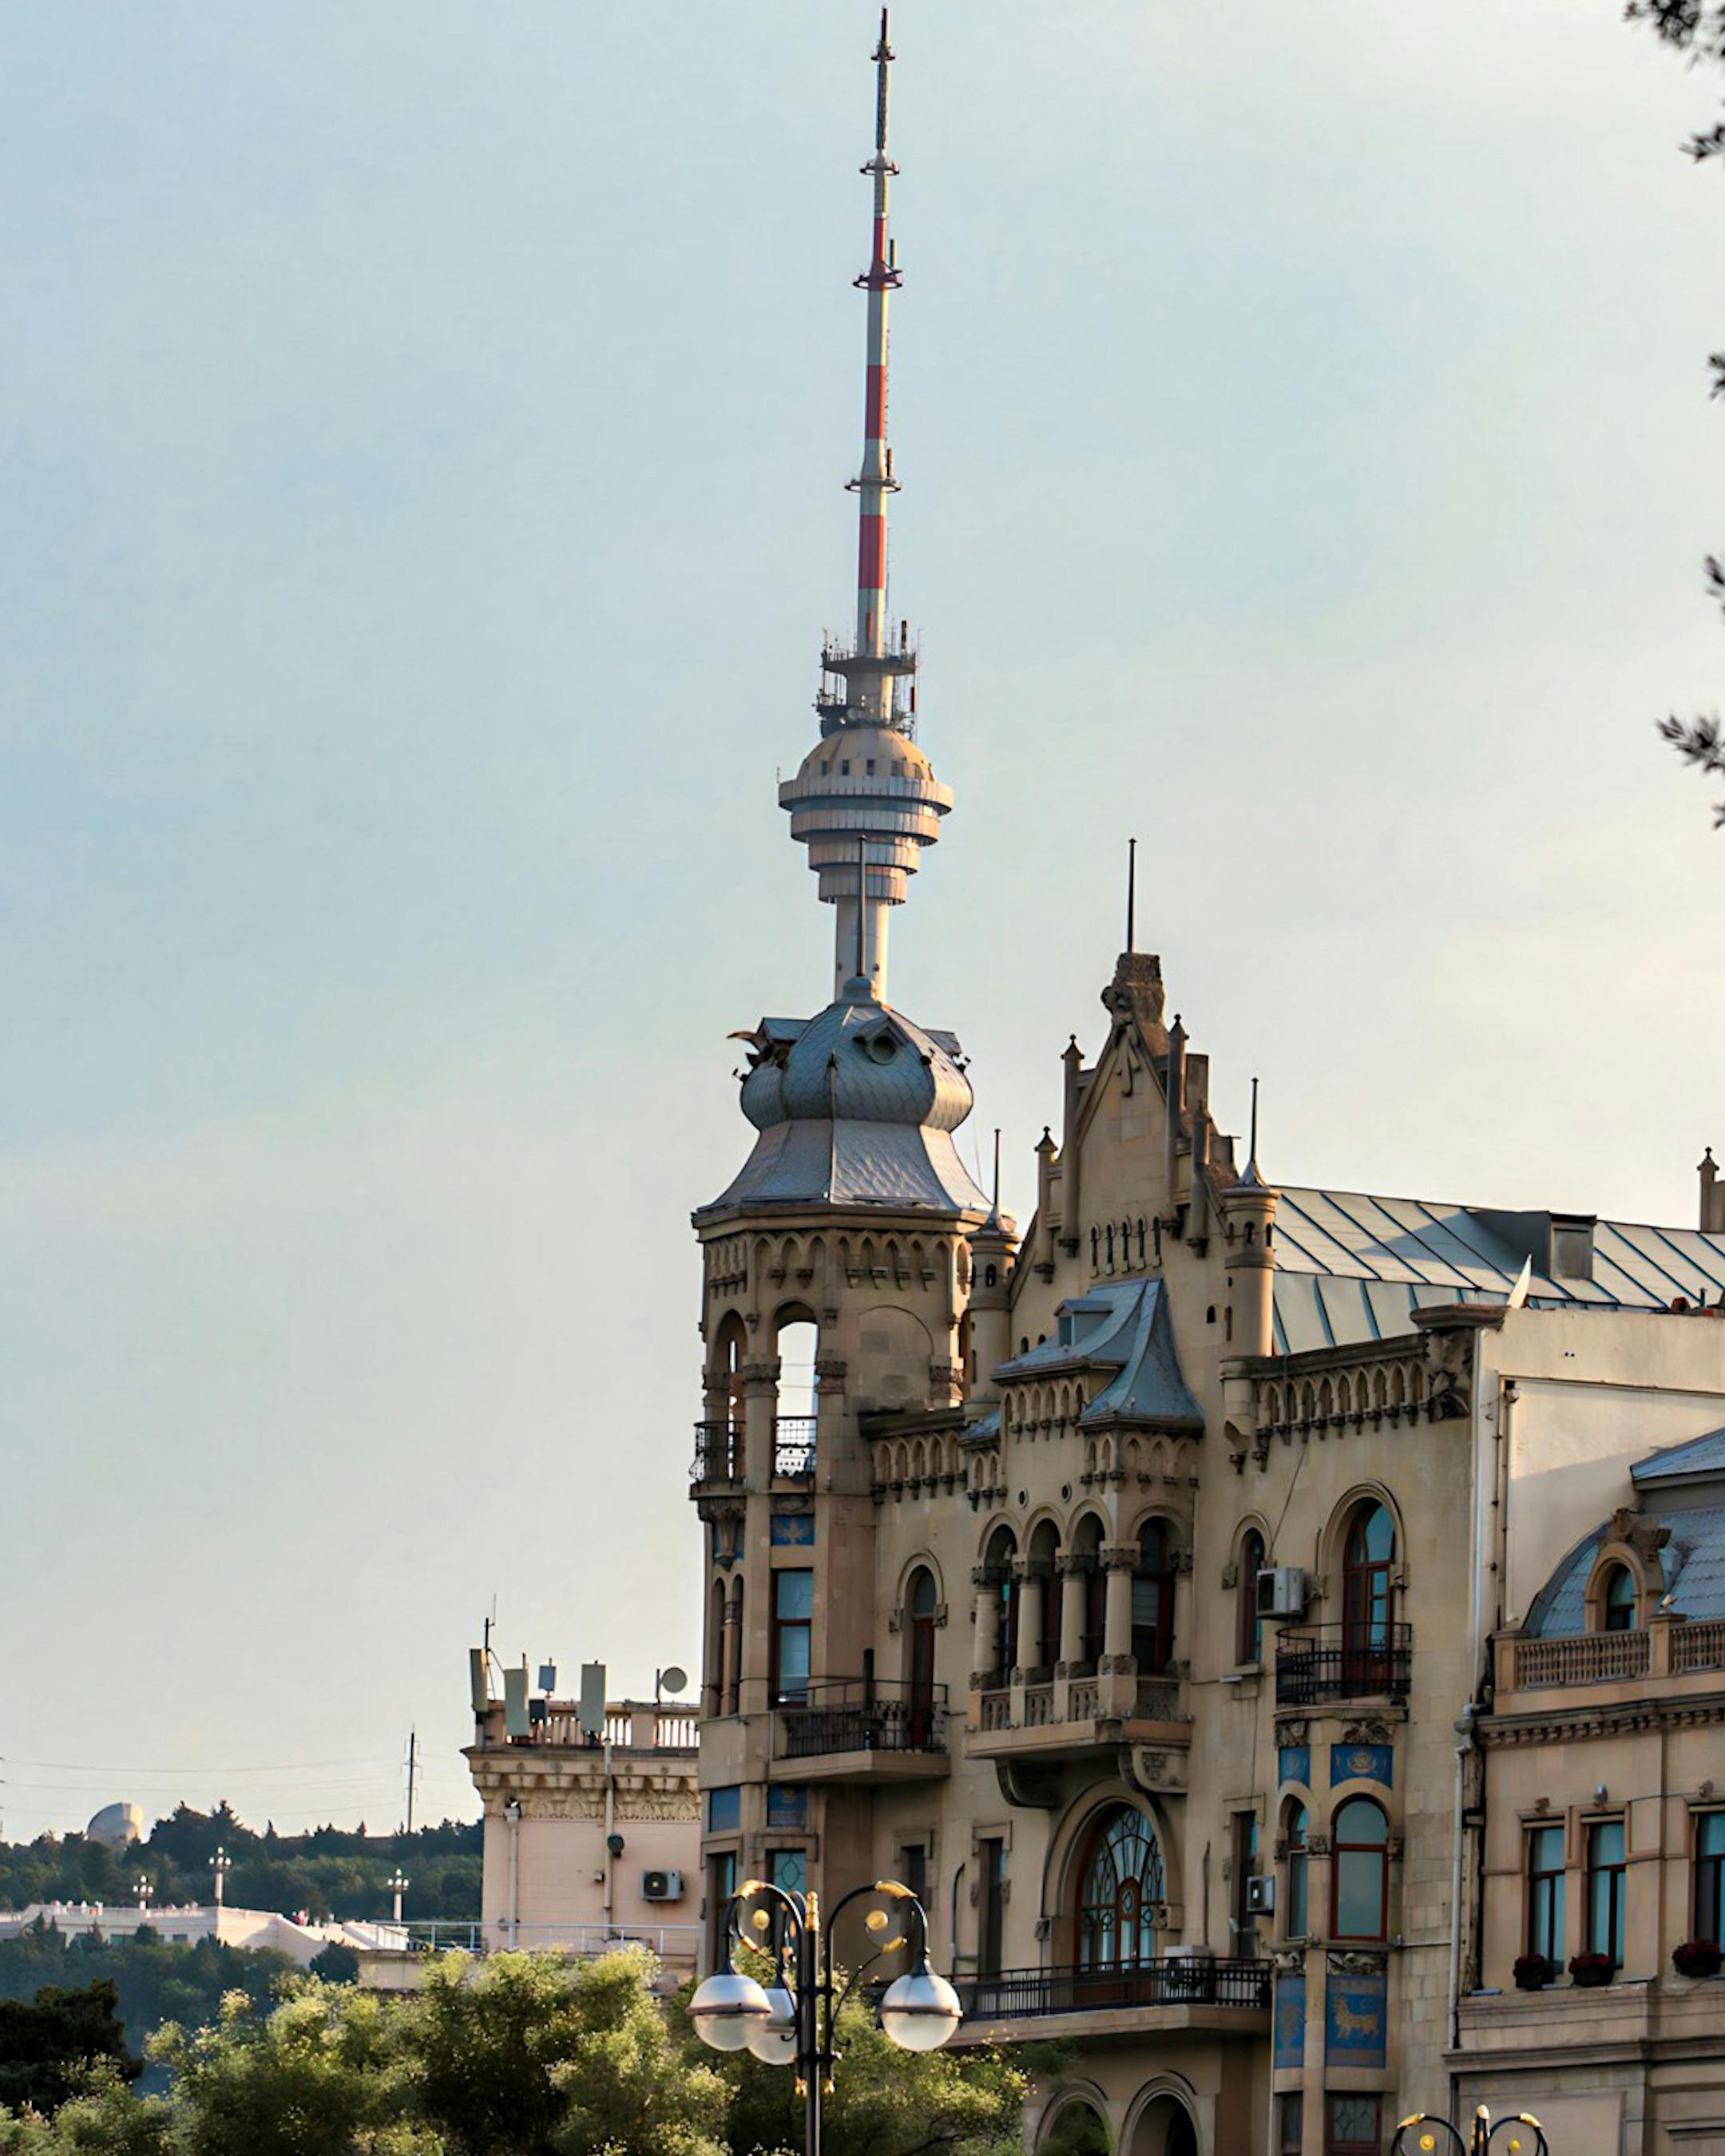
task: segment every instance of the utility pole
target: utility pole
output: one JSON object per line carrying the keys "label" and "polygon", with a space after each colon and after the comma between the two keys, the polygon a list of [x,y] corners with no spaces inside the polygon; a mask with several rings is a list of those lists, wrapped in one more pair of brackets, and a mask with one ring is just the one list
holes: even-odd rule
{"label": "utility pole", "polygon": [[414,1816],[416,1787],[418,1768],[417,1759],[417,1728],[410,1728],[406,1768],[406,1795],[405,1833],[410,1836],[414,1830]]}

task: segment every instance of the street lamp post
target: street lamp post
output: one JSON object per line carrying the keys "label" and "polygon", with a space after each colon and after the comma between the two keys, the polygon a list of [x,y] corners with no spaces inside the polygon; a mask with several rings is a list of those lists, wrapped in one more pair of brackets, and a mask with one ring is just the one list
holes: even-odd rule
{"label": "street lamp post", "polygon": [[[948,2043],[963,2018],[957,1992],[930,1965],[926,1912],[910,1888],[888,1880],[854,1890],[837,1902],[824,1934],[818,1897],[798,1897],[765,1881],[747,1881],[725,1907],[722,1929],[727,1966],[699,1986],[688,2009],[697,2034],[712,2048],[726,2052],[747,2049],[764,2063],[795,2066],[805,2105],[805,2156],[820,2156],[823,2097],[830,2090],[838,2016],[865,1973],[886,1954],[909,1945],[916,1966],[889,1985],[879,2003],[880,2024],[891,2041],[911,2051],[932,2051]],[[875,1950],[839,1989],[831,1951],[831,1926],[851,1903],[872,1897],[876,1902],[865,1922]],[[768,1988],[736,1967],[737,1949],[746,1942],[769,1958],[774,1979]]]}
{"label": "street lamp post", "polygon": [[402,1921],[403,1895],[410,1882],[398,1865],[387,1883],[393,1896],[393,1922],[398,1926]]}
{"label": "street lamp post", "polygon": [[224,1904],[224,1884],[226,1874],[232,1867],[233,1860],[228,1856],[223,1847],[219,1846],[208,1862],[213,1878],[213,1897],[215,1907],[218,1912]]}
{"label": "street lamp post", "polygon": [[[1493,2123],[1487,2107],[1480,2105],[1472,2118],[1471,2138],[1466,2142],[1455,2125],[1426,2114],[1415,2114],[1399,2123],[1392,2143],[1391,2156],[1428,2156],[1441,2146],[1453,2156],[1487,2156],[1500,2133],[1510,2134],[1503,2146],[1506,2156],[1550,2156],[1549,2146],[1539,2122],[1530,2114],[1508,2114]],[[1531,2143],[1515,2129],[1531,2130]],[[1448,2137],[1440,2145],[1439,2135]]]}

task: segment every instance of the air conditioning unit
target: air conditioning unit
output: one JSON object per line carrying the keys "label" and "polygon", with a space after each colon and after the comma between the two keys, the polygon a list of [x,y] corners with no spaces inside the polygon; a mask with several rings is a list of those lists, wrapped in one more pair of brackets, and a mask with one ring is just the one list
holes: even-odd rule
{"label": "air conditioning unit", "polygon": [[1248,1915],[1266,1915],[1273,1913],[1276,1903],[1276,1880],[1273,1874],[1254,1874],[1247,1877],[1245,1887],[1245,1910]]}
{"label": "air conditioning unit", "polygon": [[680,1870],[649,1870],[642,1874],[642,1898],[647,1902],[672,1902],[680,1901],[685,1894],[684,1875]]}
{"label": "air conditioning unit", "polygon": [[1260,1617],[1298,1617],[1304,1614],[1309,1594],[1307,1576],[1301,1567],[1279,1567],[1260,1568],[1256,1576],[1256,1611]]}

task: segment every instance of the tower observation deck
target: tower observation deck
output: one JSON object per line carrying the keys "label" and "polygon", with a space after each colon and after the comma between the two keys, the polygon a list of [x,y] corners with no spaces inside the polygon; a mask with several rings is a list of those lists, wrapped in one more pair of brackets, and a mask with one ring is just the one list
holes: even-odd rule
{"label": "tower observation deck", "polygon": [[888,295],[901,281],[888,224],[889,182],[897,171],[887,156],[890,47],[885,9],[875,59],[877,85],[874,157],[860,168],[874,188],[870,267],[855,282],[868,296],[864,454],[859,476],[848,484],[860,502],[855,636],[849,642],[826,640],[820,654],[819,742],[778,793],[795,840],[807,846],[821,901],[836,907],[834,993],[860,975],[876,1001],[886,1001],[888,909],[903,903],[922,847],[934,843],[953,799],[915,740],[916,652],[907,622],[888,622],[887,498],[900,488],[887,439]]}

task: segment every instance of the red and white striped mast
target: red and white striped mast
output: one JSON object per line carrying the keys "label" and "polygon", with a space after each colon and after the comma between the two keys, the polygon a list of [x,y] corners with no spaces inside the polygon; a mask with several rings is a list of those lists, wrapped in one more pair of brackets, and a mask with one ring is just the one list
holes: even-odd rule
{"label": "red and white striped mast", "polygon": [[867,295],[864,448],[860,473],[847,485],[859,497],[859,545],[855,640],[824,639],[817,704],[822,740],[778,792],[795,839],[807,847],[822,901],[835,907],[835,995],[844,996],[859,978],[871,997],[885,1001],[890,910],[903,903],[922,849],[934,843],[953,798],[915,743],[916,654],[906,624],[888,621],[886,498],[899,490],[888,440],[888,295],[901,281],[889,226],[889,183],[898,170],[888,156],[890,40],[888,13],[883,8],[877,46],[875,152],[860,170],[873,181],[872,248],[869,268],[854,281]]}
{"label": "red and white striped mast", "polygon": [[[889,69],[894,56],[890,44],[888,10],[882,8],[879,43],[874,54],[877,76],[875,155],[861,169],[873,179],[872,256],[868,271],[855,281],[868,295],[864,454],[860,476],[852,484],[859,496],[860,520],[856,649],[858,657],[880,659],[886,650],[887,495],[898,490],[887,440],[888,293],[901,282],[889,228],[889,183],[897,169],[888,157]],[[886,673],[864,669],[862,685],[879,696],[868,715],[881,721],[890,716]]]}

